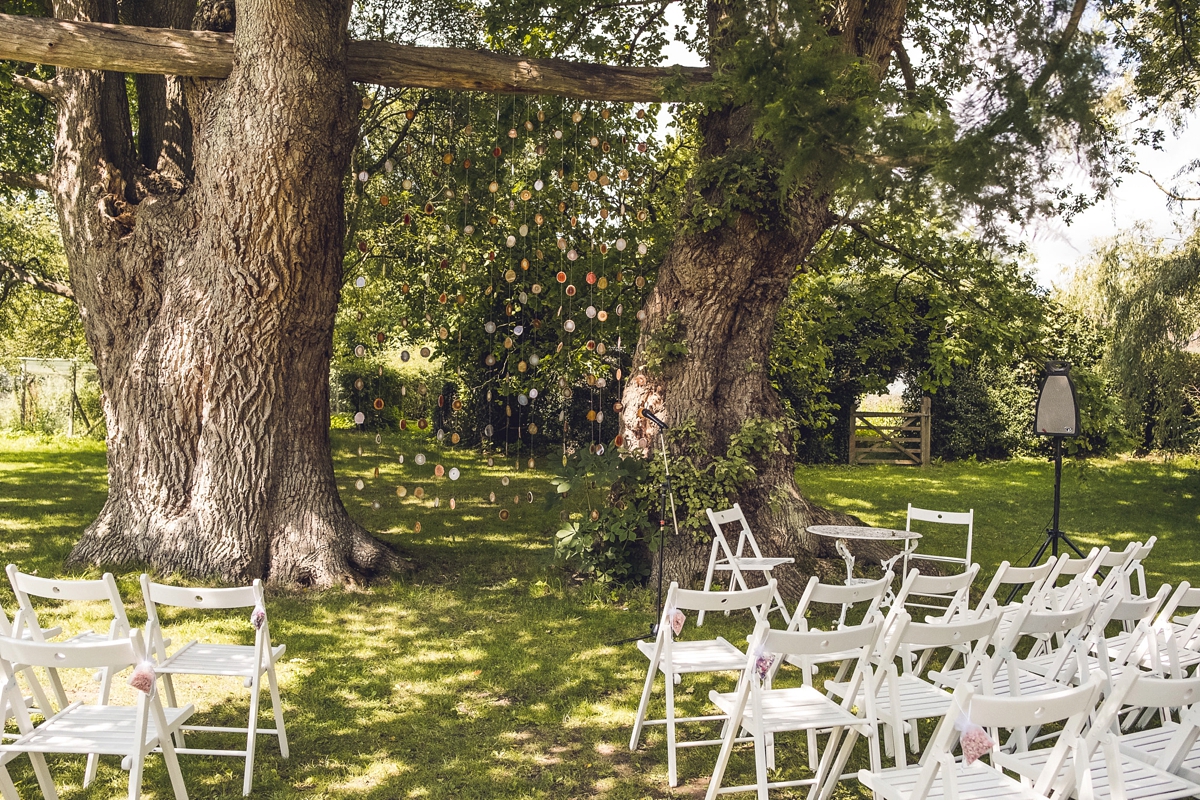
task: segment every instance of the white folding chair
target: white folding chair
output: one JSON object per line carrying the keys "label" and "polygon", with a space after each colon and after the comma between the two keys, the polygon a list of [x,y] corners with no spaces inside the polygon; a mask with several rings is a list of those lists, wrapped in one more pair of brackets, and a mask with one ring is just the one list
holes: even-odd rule
{"label": "white folding chair", "polygon": [[[1127,704],[1164,703],[1178,705],[1185,696],[1195,696],[1196,682],[1164,681],[1130,672],[1118,681],[1094,716],[1091,726],[1084,738],[1082,749],[1089,761],[1090,783],[1094,800],[1171,800],[1200,794],[1200,784],[1156,766],[1153,762],[1133,756],[1121,748],[1117,718],[1122,706]],[[1032,780],[1040,777],[1047,767],[1050,750],[1038,749],[999,755],[1000,765]],[[1066,797],[1078,786],[1079,769],[1069,769],[1064,765],[1060,770],[1055,789],[1059,796]]]}
{"label": "white folding chair", "polygon": [[1196,783],[1200,783],[1200,748],[1197,744],[1200,732],[1200,677],[1179,678],[1166,678],[1141,675],[1125,700],[1126,704],[1135,708],[1179,708],[1179,722],[1166,718],[1160,727],[1140,730],[1120,735],[1118,743],[1122,753]]}
{"label": "white folding chair", "polygon": [[[906,609],[915,618],[930,622],[937,620],[950,621],[960,614],[971,613],[971,588],[979,572],[979,564],[973,564],[955,575],[923,575],[915,567],[909,572],[917,572],[917,576],[908,588],[908,595],[903,602]],[[924,609],[935,614],[923,614],[916,609]]]}
{"label": "white folding chair", "polygon": [[[1071,576],[1066,586],[1051,589],[1047,587],[1049,607],[1068,608],[1072,602],[1082,602],[1089,598],[1097,597],[1104,599],[1115,593],[1127,597],[1128,576],[1126,572],[1135,557],[1139,546],[1132,542],[1123,550],[1117,551],[1104,547],[1092,550],[1085,559],[1069,561],[1062,569],[1056,571],[1056,577]],[[1097,584],[1097,575],[1102,575],[1102,580]]]}
{"label": "white folding chair", "polygon": [[[240,678],[250,690],[250,707],[247,727],[230,727],[191,725],[182,726],[176,737],[178,753],[238,757],[245,759],[243,793],[248,796],[252,783],[257,734],[277,736],[282,758],[289,758],[289,751],[275,665],[285,651],[285,644],[272,645],[269,630],[261,581],[256,579],[251,586],[228,588],[178,587],[150,582],[148,575],[142,574],[141,583],[148,617],[147,634],[151,649],[158,662],[156,669],[163,678],[166,697],[170,705],[176,705],[172,675],[201,675]],[[254,645],[214,644],[191,640],[168,655],[158,610],[159,606],[212,610],[253,608],[247,623],[255,628]],[[184,747],[184,735],[186,731],[240,734],[246,735],[245,748],[240,750],[194,748]],[[258,721],[261,678],[266,675],[276,728],[261,728]]]}
{"label": "white folding chair", "polygon": [[913,521],[952,525],[966,526],[966,545],[964,557],[950,556],[916,552],[920,539],[910,539],[911,545],[906,546],[898,556],[903,558],[903,575],[910,569],[909,563],[912,559],[961,564],[965,571],[972,563],[973,528],[974,512],[972,508],[967,512],[948,512],[915,507],[908,503],[905,531],[913,531],[912,525]]}
{"label": "white folding chair", "polygon": [[[867,602],[868,606],[860,622],[867,623],[883,618],[881,605],[893,582],[895,576],[889,571],[882,579],[851,584],[822,584],[817,576],[812,576],[792,616],[788,631],[803,632],[809,630],[808,614],[814,604],[839,607],[839,615],[836,625],[837,630],[843,628],[848,614],[856,604]],[[800,668],[804,685],[810,685],[820,663],[842,663],[835,680],[844,681],[849,667],[858,656],[856,649],[842,652],[824,652],[817,656],[785,656],[785,661]],[[808,733],[808,754],[810,766],[814,771],[817,767],[817,732],[811,729]]]}
{"label": "white folding chair", "polygon": [[[32,668],[25,665],[15,665],[13,670],[23,676],[29,688],[30,694],[24,698],[25,707],[34,710],[47,718],[53,714],[53,708]],[[12,623],[4,609],[0,606],[0,636],[31,640],[28,628],[18,635],[13,631]],[[0,703],[0,728],[15,715],[15,710],[9,707],[7,696]],[[42,631],[48,639],[61,634],[61,629],[57,627]]]}
{"label": "white folding chair", "polygon": [[[674,687],[683,674],[688,674],[743,670],[745,663],[745,653],[721,637],[707,640],[677,641],[673,624],[678,624],[681,634],[687,619],[681,621],[675,616],[685,612],[750,610],[756,621],[765,619],[775,592],[775,580],[770,580],[766,586],[753,589],[713,592],[680,589],[675,581],[670,585],[654,642],[638,641],[636,646],[650,660],[630,741],[630,750],[636,750],[644,725],[666,725],[667,736],[669,785],[677,786],[677,748],[720,744],[721,739],[677,741],[676,729],[677,724],[725,720],[725,715],[707,715],[679,718],[675,716]],[[648,707],[655,680],[660,673],[665,677],[665,718],[647,719]]]}
{"label": "white folding chair", "polygon": [[[1110,679],[1119,675],[1128,663],[1137,664],[1142,654],[1136,650],[1145,640],[1152,627],[1155,618],[1170,593],[1170,587],[1164,584],[1154,597],[1130,597],[1123,591],[1123,571],[1135,554],[1127,548],[1123,564],[1113,567],[1103,582],[1093,593],[1093,598],[1098,601],[1095,613],[1087,622],[1086,633],[1081,630],[1077,657],[1078,669],[1073,680],[1082,680],[1094,670],[1101,669]],[[1036,673],[1051,676],[1060,660],[1056,652],[1046,652],[1039,655],[1032,655],[1022,661],[1022,668]],[[1105,638],[1105,631],[1110,622],[1120,622],[1125,629],[1133,628],[1135,634],[1122,634],[1114,649],[1109,648],[1117,640]],[[1061,675],[1053,680],[1062,681]]]}
{"label": "white folding chair", "polygon": [[1035,598],[1040,591],[1045,581],[1050,577],[1059,559],[1053,557],[1041,565],[1030,567],[1015,567],[1007,561],[1002,562],[977,602],[974,613],[978,616],[984,614],[990,609],[994,609],[1004,614],[1019,607],[1020,601],[1009,602],[1006,598],[1001,598],[1005,588],[1012,587],[1017,592],[1022,587],[1028,587],[1026,594],[1034,593]]}
{"label": "white folding chair", "polygon": [[[937,727],[930,745],[919,764],[882,770],[859,770],[859,781],[885,800],[925,800],[929,798],[971,798],[1041,800],[1051,795],[1063,764],[1087,761],[1075,755],[1085,749],[1080,733],[1101,692],[1102,680],[1098,678],[1080,687],[1064,688],[1036,697],[992,697],[979,694],[965,682],[955,690],[951,707]],[[960,737],[955,722],[963,717],[985,729],[991,729],[993,744],[999,740],[996,729],[1040,725],[1065,720],[1054,749],[1048,751],[1045,770],[1031,786],[1005,774],[999,764],[1003,756],[995,744],[988,754],[990,765],[981,761],[971,765],[955,759],[953,750]],[[1082,768],[1083,781],[1089,781],[1091,774]],[[1081,789],[1085,792],[1091,788],[1089,783]]]}
{"label": "white folding chair", "polygon": [[[941,648],[964,647],[973,652],[967,667],[968,673],[975,669],[974,661],[987,661],[986,648],[998,625],[999,614],[995,612],[982,618],[963,617],[956,621],[929,623],[909,622],[899,635],[897,653],[904,669],[898,671],[894,662],[876,662],[875,668],[883,672],[884,678],[874,699],[874,705],[881,720],[886,723],[892,735],[886,741],[889,755],[894,755],[898,765],[903,766],[906,761],[903,736],[906,729],[909,735],[909,749],[914,754],[919,752],[918,720],[945,716],[951,701],[950,693],[922,679],[915,665],[915,652],[927,654]],[[847,698],[848,685],[829,682],[827,686],[836,697]],[[856,706],[867,701],[861,690],[854,699]]]}
{"label": "white folding chair", "polygon": [[127,638],[95,643],[44,643],[0,637],[0,667],[7,681],[2,690],[9,704],[15,708],[19,735],[14,742],[0,744],[0,792],[6,800],[19,800],[6,766],[21,753],[29,754],[44,800],[57,800],[57,791],[43,755],[65,753],[96,755],[121,755],[123,768],[129,771],[129,799],[137,800],[140,796],[145,757],[161,748],[176,800],[188,799],[171,737],[193,712],[193,707],[163,708],[148,662],[141,677],[149,682],[139,688],[134,706],[71,703],[35,727],[16,687],[14,663],[58,669],[76,668],[95,669],[110,674],[128,664],[146,662],[144,647],[139,631],[132,631]]}
{"label": "white folding chair", "polygon": [[[108,632],[103,634],[87,630],[71,636],[65,642],[77,644],[111,641],[129,635],[130,627],[124,605],[112,574],[106,572],[100,579],[84,580],[50,579],[23,573],[13,564],[9,564],[6,570],[18,603],[12,626],[13,635],[40,642],[62,633],[60,627],[49,628],[41,624],[32,601],[34,597],[64,602],[91,602],[106,603],[110,606],[112,617]],[[48,671],[56,701],[60,707],[67,705],[68,699],[56,672],[51,667]],[[100,704],[106,703],[111,679],[111,671],[102,671]]]}
{"label": "white folding chair", "polygon": [[821,583],[818,576],[812,576],[792,615],[788,630],[803,632],[808,629],[807,616],[813,604],[839,607],[837,627],[844,626],[848,614],[853,607],[860,603],[869,603],[862,620],[865,622],[880,612],[881,605],[894,580],[894,574],[888,571],[883,578],[850,585]]}
{"label": "white folding chair", "polygon": [[[1037,606],[1045,583],[1051,576],[1058,560],[1053,557],[1043,564],[1035,567],[1013,567],[1008,561],[1002,562],[973,609],[958,615],[979,618],[995,612],[1000,613],[1000,621],[996,631],[990,638],[990,644],[993,648],[1005,639],[1009,631],[1009,627],[1019,611]],[[953,646],[941,670],[950,670],[954,668],[959,658],[968,655],[969,649]],[[1020,602],[1008,602],[1000,597],[1006,587],[1013,587],[1009,594],[1015,597],[1022,587],[1028,587]],[[920,664],[919,673],[928,664],[927,658]]]}
{"label": "white folding chair", "polygon": [[[772,630],[764,620],[756,628],[737,690],[731,693],[710,692],[710,699],[728,716],[720,752],[705,797],[712,800],[719,794],[756,791],[760,800],[766,800],[769,789],[809,785],[811,797],[836,784],[859,735],[868,739],[870,764],[874,770],[880,769],[878,719],[873,705],[878,679],[871,665],[871,653],[882,638],[882,621],[830,631],[795,632]],[[852,697],[865,685],[865,702],[858,705],[856,714],[850,700],[838,704],[810,686],[776,689],[770,684],[782,658],[821,659],[823,653],[840,653],[856,649],[859,654],[850,684]],[[774,736],[779,732],[812,730],[830,734],[813,778],[769,782],[768,774],[775,766]],[[747,738],[754,744],[756,780],[754,784],[725,787],[721,786],[734,744]],[[908,615],[901,612],[897,621],[900,628],[907,623]]]}
{"label": "white folding chair", "polygon": [[[1092,549],[1084,559],[1072,559],[1067,555],[1062,555],[1045,583],[1038,599],[1042,608],[1049,610],[1066,610],[1080,606],[1094,607],[1100,599],[1099,586],[1094,579],[1103,562],[1111,554],[1107,547]],[[1046,635],[1035,642],[1026,655],[1030,658],[1054,650],[1057,645],[1061,645],[1065,634],[1060,632],[1053,637]],[[1059,586],[1057,582],[1067,576],[1066,584]],[[1116,585],[1114,580],[1109,586]]]}
{"label": "white folding chair", "polygon": [[[1183,671],[1190,670],[1200,663],[1200,587],[1193,587],[1185,580],[1179,585],[1163,607],[1155,621],[1153,627],[1163,646],[1159,652],[1160,659],[1174,657],[1178,669]],[[1157,670],[1153,664],[1149,647],[1145,647],[1145,659],[1142,664],[1153,671],[1167,674],[1173,671],[1160,664]],[[1119,634],[1110,638],[1109,647],[1112,651],[1118,650],[1123,646],[1125,638],[1132,634]],[[1179,615],[1180,610],[1190,610],[1191,614]]]}
{"label": "white folding chair", "polygon": [[[1144,597],[1148,596],[1146,579],[1143,564],[1144,560],[1148,557],[1157,542],[1157,536],[1152,536],[1143,543],[1136,543],[1136,549],[1131,560],[1125,567],[1124,582],[1124,590],[1128,595]],[[1135,589],[1134,582],[1136,578],[1137,584]]]}
{"label": "white folding chair", "polygon": [[[1048,580],[1045,588],[1048,598],[1054,602],[1047,606],[1061,608],[1069,604],[1068,599],[1081,600],[1096,589],[1095,575],[1112,554],[1111,550],[1107,546],[1100,548],[1093,548],[1084,558],[1070,558],[1069,554],[1060,555],[1060,562],[1054,571],[1053,580]],[[1065,577],[1067,582],[1059,587],[1058,581]]]}
{"label": "white folding chair", "polygon": [[1155,636],[1155,622],[1159,612],[1171,593],[1171,586],[1163,584],[1156,595],[1149,597],[1128,597],[1122,600],[1111,600],[1117,604],[1112,613],[1107,615],[1109,622],[1117,622],[1130,632],[1108,637],[1099,632],[1091,649],[1097,658],[1111,660],[1111,665],[1104,665],[1114,678],[1127,668],[1147,667],[1155,675],[1171,674],[1175,677],[1182,677],[1178,651],[1162,642]]}
{"label": "white folding chair", "polygon": [[[743,513],[739,503],[735,503],[731,509],[715,512],[710,508],[706,512],[714,533],[709,562],[703,590],[708,591],[712,586],[715,572],[730,572],[729,589],[748,589],[744,572],[761,572],[764,582],[771,580],[771,571],[777,566],[794,563],[794,557],[764,557]],[[731,548],[723,530],[723,525],[737,522],[740,527],[736,549]],[[791,620],[782,598],[776,590],[770,610],[779,610],[788,625]],[[697,620],[697,626],[702,626],[705,612],[701,610]],[[744,555],[749,547],[749,554]]]}
{"label": "white folding chair", "polygon": [[[1038,639],[1060,633],[1066,634],[1066,642],[1058,654],[1058,661],[1046,671],[1055,676],[1063,674],[1069,678],[1075,674],[1068,662],[1074,657],[1083,637],[1082,632],[1094,612],[1095,601],[1064,611],[1032,610],[1033,598],[1027,597],[1005,635],[997,634],[997,644],[989,661],[981,668],[971,669],[967,667],[929,672],[927,676],[935,685],[955,690],[964,683],[969,683],[974,691],[996,696],[1033,696],[1056,693],[1064,686],[1051,678],[1022,668],[1022,660],[1017,653],[1021,640],[1027,637]],[[1019,736],[1024,737],[1024,729],[1018,729]]]}
{"label": "white folding chair", "polygon": [[[871,621],[872,617],[882,616],[883,626],[880,639],[876,644],[874,658],[878,661],[886,649],[890,647],[892,636],[899,626],[898,619],[902,613],[908,617],[905,606],[913,586],[921,584],[923,576],[914,568],[907,575],[897,591],[892,595],[890,587],[892,582],[890,570],[878,583],[884,584],[884,596],[878,605],[873,604],[861,622],[865,623]],[[808,676],[815,673],[815,664],[841,661],[842,665],[834,679],[835,682],[843,682],[846,678],[850,664],[847,660],[853,656],[849,653],[830,653],[823,656],[825,661],[809,661],[810,667],[807,671]],[[867,583],[862,583],[840,587],[821,584],[822,589],[831,589],[829,596],[836,596],[836,589],[845,590],[847,595],[860,591],[878,592],[878,587]],[[785,657],[784,661],[799,666],[803,663],[797,659]],[[788,630],[806,630],[807,624],[802,627],[793,623]],[[882,614],[882,606],[889,606],[886,615]]]}
{"label": "white folding chair", "polygon": [[[104,573],[100,579],[82,580],[50,579],[23,573],[13,564],[8,564],[6,570],[18,603],[18,610],[14,617],[12,628],[15,636],[28,637],[30,641],[43,642],[62,631],[60,627],[48,628],[41,624],[32,601],[33,597],[64,602],[87,602],[108,604],[113,616],[106,635],[89,630],[71,636],[63,641],[74,644],[99,643],[129,636],[131,630],[124,605],[112,573]],[[114,673],[133,664],[129,663],[116,668],[103,668],[95,675],[100,684],[97,701],[99,705],[107,705]],[[66,707],[69,701],[57,671],[53,665],[47,665],[46,670],[56,703],[60,709]],[[83,785],[88,786],[95,777],[99,759],[94,755],[89,757]]]}

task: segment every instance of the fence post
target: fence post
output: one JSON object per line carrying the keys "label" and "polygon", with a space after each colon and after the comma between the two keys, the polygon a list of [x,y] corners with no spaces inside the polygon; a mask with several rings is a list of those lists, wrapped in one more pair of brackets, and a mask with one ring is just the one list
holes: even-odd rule
{"label": "fence post", "polygon": [[923,395],[921,407],[921,465],[925,467],[929,466],[931,462],[931,398]]}
{"label": "fence post", "polygon": [[20,425],[23,429],[26,425],[26,393],[27,389],[26,384],[27,379],[26,370],[26,364],[24,359],[21,359],[21,366],[20,381],[21,389],[19,405]]}
{"label": "fence post", "polygon": [[856,439],[857,417],[857,400],[851,405],[848,446],[848,464],[852,465],[856,464]]}
{"label": "fence post", "polygon": [[67,434],[69,438],[74,436],[74,428],[75,406],[77,401],[76,392],[77,363],[72,359],[71,380],[71,395],[69,407],[68,428]]}

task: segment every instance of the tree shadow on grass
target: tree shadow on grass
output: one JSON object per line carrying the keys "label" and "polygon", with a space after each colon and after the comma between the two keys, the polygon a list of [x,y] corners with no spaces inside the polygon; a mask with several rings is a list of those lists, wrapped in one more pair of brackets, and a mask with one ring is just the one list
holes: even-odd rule
{"label": "tree shadow on grass", "polygon": [[[289,647],[279,667],[292,757],[283,761],[272,737],[260,736],[254,796],[272,798],[599,798],[688,797],[702,794],[716,757],[715,747],[680,750],[680,790],[667,789],[664,730],[651,727],[638,751],[629,753],[628,738],[647,663],[632,643],[607,644],[646,631],[654,598],[645,592],[623,594],[620,606],[593,586],[577,586],[552,560],[550,545],[558,516],[543,507],[546,473],[506,470],[424,447],[430,456],[461,465],[464,475],[456,482],[401,470],[396,454],[360,458],[355,438],[339,444],[337,468],[345,502],[356,518],[412,555],[417,570],[410,576],[355,592],[269,592],[268,610],[273,636]],[[0,497],[2,516],[13,525],[2,546],[23,568],[58,575],[67,550],[103,503],[103,455],[66,453],[17,454],[32,469]],[[984,536],[1004,536],[996,520],[1021,525],[1022,516],[1042,493],[1045,464],[1030,464],[1012,470],[890,471],[853,492],[882,509],[902,508],[918,487],[944,499],[970,496],[981,521],[976,543],[986,555],[1002,552]],[[198,704],[197,723],[232,726],[244,723],[248,693],[235,681],[179,681],[179,698]],[[193,638],[250,643],[252,632],[244,610],[223,613],[171,612],[166,618],[177,641]],[[183,755],[182,766],[193,798],[240,798],[242,761]],[[102,798],[124,793],[126,777],[113,758],[104,759],[97,785],[82,790],[83,758],[55,758],[51,765],[64,798]],[[677,695],[680,715],[709,713],[708,691],[733,689],[730,675],[685,677]],[[787,778],[807,775],[803,736],[780,737],[779,762]],[[1144,510],[1162,497],[1153,481],[1132,498],[1119,475],[1111,487],[1089,489]],[[715,616],[702,631],[740,644],[751,626],[747,618]],[[97,624],[99,610],[62,608],[50,616],[72,631]],[[145,622],[134,572],[118,577],[133,625]],[[160,757],[149,759],[146,797],[172,796]],[[751,752],[743,747],[730,766],[729,781],[746,782],[754,775]],[[25,797],[39,796],[27,759],[20,758],[12,769]],[[396,485],[430,489],[421,503],[396,495]],[[194,737],[193,745],[236,747],[237,738]],[[852,779],[839,788],[839,796],[862,796]],[[692,726],[683,736],[714,736],[717,729]],[[48,513],[41,501],[62,505],[61,518]],[[865,748],[860,745],[852,766],[866,766]],[[265,692],[261,724],[272,725]],[[896,476],[911,475],[912,485],[896,486]],[[84,675],[77,691],[94,691]],[[661,703],[662,681],[657,682],[655,704]],[[772,797],[802,796],[802,789]]]}
{"label": "tree shadow on grass", "polygon": [[[0,546],[0,559],[21,564],[23,570],[46,575],[61,574],[62,563],[84,528],[94,519],[103,505],[107,493],[105,453],[92,447],[79,451],[40,450],[27,447],[5,447],[5,440],[0,440]],[[5,589],[0,594],[6,604],[13,598],[5,580]]]}

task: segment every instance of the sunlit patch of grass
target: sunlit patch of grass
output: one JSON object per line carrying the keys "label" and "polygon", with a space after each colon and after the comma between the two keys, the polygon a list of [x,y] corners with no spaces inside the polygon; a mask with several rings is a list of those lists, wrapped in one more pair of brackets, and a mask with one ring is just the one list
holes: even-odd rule
{"label": "sunlit patch of grass", "polygon": [[[292,757],[284,761],[271,737],[260,737],[254,796],[268,798],[608,798],[620,800],[701,796],[716,756],[715,747],[680,750],[680,789],[666,787],[665,729],[651,726],[636,753],[627,747],[646,662],[632,643],[614,643],[648,630],[654,593],[578,583],[552,560],[552,537],[561,522],[544,504],[549,472],[508,461],[489,466],[476,454],[437,446],[431,438],[393,436],[377,447],[373,435],[338,433],[333,439],[340,490],[350,513],[413,560],[413,573],[354,592],[269,591],[268,612],[274,637],[289,647],[279,668]],[[977,509],[976,554],[986,573],[1002,558],[1025,559],[1049,517],[1051,467],[1040,461],[951,465],[923,469],[822,467],[799,470],[800,486],[817,502],[843,508],[874,524],[903,527],[905,503]],[[1120,544],[1155,532],[1162,543],[1146,567],[1152,580],[1197,580],[1195,554],[1200,478],[1195,466],[1113,461],[1065,471],[1062,524],[1079,542]],[[61,575],[69,548],[105,501],[104,449],[94,443],[0,438],[0,556],[42,575]],[[238,681],[184,677],[175,682],[181,700],[196,703],[201,724],[238,725],[247,714],[247,693]],[[244,610],[208,613],[166,609],[164,619],[178,643],[196,638],[249,644],[253,633]],[[194,798],[240,798],[241,761],[184,755],[182,768]],[[82,759],[58,758],[50,762],[64,798],[105,798],[124,793],[126,776],[115,759],[103,759],[99,779],[85,791]],[[676,689],[679,715],[709,714],[708,692],[732,690],[732,674],[687,676]],[[105,609],[92,605],[47,607],[47,619],[72,631],[107,628]],[[785,777],[807,776],[803,736],[779,737],[778,758]],[[752,626],[747,617],[717,615],[708,619],[702,632],[741,642]],[[117,576],[133,625],[145,624],[136,572]],[[157,756],[147,764],[147,798],[171,797],[165,770]],[[40,796],[27,761],[21,758],[10,767],[25,797]],[[754,773],[751,752],[739,746],[730,769],[731,780],[745,781]],[[85,697],[96,691],[90,675],[63,673],[69,694]],[[237,737],[196,736],[198,746],[234,747]],[[460,481],[433,478],[435,463],[462,469]],[[715,737],[719,725],[691,725],[684,737]],[[855,781],[845,781],[836,797],[862,797]],[[950,547],[952,542],[930,534],[924,547]],[[662,680],[658,680],[652,710],[661,714]],[[12,611],[12,593],[0,589],[0,604]],[[115,682],[118,696],[129,697],[124,675]],[[423,469],[411,462],[418,450],[429,457]],[[850,767],[866,766],[865,755],[856,753]],[[418,484],[427,492],[419,502],[411,492]],[[271,726],[268,702],[260,721]],[[772,796],[803,797],[804,789]]]}
{"label": "sunlit patch of grass", "polygon": [[[1004,560],[1024,564],[1031,559],[1042,542],[1053,512],[1053,463],[1044,460],[1018,459],[1004,462],[956,462],[923,468],[867,467],[807,467],[797,470],[797,482],[814,502],[851,513],[876,526],[904,528],[907,504],[942,510],[975,510],[974,557],[986,577]],[[1193,459],[1169,462],[1116,458],[1064,463],[1060,526],[1082,549],[1105,545],[1118,550],[1130,542],[1158,536],[1157,547],[1145,565],[1148,582],[1176,584],[1183,579],[1194,583],[1200,576],[1183,568],[1200,539],[1200,505],[1195,498],[1200,486],[1200,466]],[[927,525],[916,528],[924,534],[919,550],[935,553],[961,555],[965,548],[960,534],[948,526]]]}

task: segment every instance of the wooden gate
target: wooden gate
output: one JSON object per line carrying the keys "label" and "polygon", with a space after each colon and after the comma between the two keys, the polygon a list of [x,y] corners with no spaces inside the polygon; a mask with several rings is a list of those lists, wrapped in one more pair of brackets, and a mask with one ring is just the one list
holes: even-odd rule
{"label": "wooden gate", "polygon": [[849,441],[849,464],[888,464],[918,466],[928,466],[930,462],[930,436],[931,402],[929,397],[923,397],[920,412],[872,412],[854,411]]}

